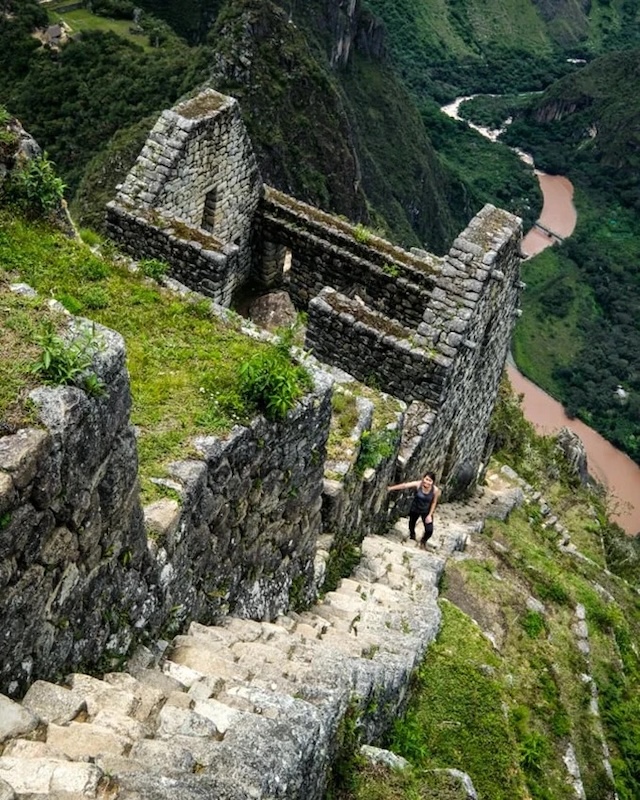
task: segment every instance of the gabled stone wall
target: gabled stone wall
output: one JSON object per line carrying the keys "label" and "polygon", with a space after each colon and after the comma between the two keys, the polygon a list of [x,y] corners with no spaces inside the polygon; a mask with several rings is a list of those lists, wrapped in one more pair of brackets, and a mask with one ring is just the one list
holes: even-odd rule
{"label": "gabled stone wall", "polygon": [[435,286],[418,329],[412,331],[327,288],[310,302],[306,344],[322,360],[350,372],[365,383],[374,380],[386,391],[410,403],[415,400],[426,405],[419,426],[419,442],[408,436],[405,448],[406,456],[399,465],[399,480],[410,480],[428,470],[433,470],[449,491],[463,491],[473,484],[482,465],[488,425],[497,394],[498,383],[508,351],[519,292],[519,262],[520,220],[507,213],[486,205],[457,240],[435,276]]}
{"label": "gabled stone wall", "polygon": [[107,206],[107,233],[135,258],[159,258],[170,265],[174,276],[191,288],[208,295],[223,305],[229,305],[235,290],[247,281],[252,263],[252,233],[262,188],[262,183],[251,144],[241,119],[236,100],[209,89],[192,99],[163,112],[153,129],[136,163],[113,201]]}

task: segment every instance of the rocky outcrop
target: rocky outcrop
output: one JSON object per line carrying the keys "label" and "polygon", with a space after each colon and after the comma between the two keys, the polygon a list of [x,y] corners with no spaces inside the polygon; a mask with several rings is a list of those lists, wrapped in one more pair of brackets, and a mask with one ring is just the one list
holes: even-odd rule
{"label": "rocky outcrop", "polygon": [[385,30],[382,22],[369,11],[363,8],[360,0],[327,0],[326,5],[328,20],[332,36],[332,49],[330,59],[331,67],[338,69],[345,68],[348,64],[351,52],[354,45],[362,52],[372,58],[381,59],[385,57],[386,53]]}
{"label": "rocky outcrop", "polygon": [[578,476],[583,484],[586,484],[589,480],[587,457],[586,451],[583,443],[578,435],[566,427],[563,427],[557,435],[556,440],[566,459],[572,472]]}

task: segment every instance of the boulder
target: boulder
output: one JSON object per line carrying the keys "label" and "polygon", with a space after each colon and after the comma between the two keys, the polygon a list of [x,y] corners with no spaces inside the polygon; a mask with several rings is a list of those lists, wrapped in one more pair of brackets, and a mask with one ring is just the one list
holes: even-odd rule
{"label": "boulder", "polygon": [[562,452],[571,470],[578,475],[582,483],[586,484],[589,478],[588,471],[586,450],[579,436],[574,432],[564,426],[555,437],[559,448]]}
{"label": "boulder", "polygon": [[261,296],[250,305],[249,312],[250,319],[259,326],[273,331],[279,328],[289,327],[296,322],[297,316],[294,306],[287,292],[283,291],[275,291]]}

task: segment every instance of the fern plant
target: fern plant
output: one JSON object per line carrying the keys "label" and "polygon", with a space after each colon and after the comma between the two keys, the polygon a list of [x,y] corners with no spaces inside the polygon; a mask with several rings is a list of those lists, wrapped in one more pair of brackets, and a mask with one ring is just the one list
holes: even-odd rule
{"label": "fern plant", "polygon": [[35,341],[41,346],[41,354],[35,363],[31,365],[30,371],[46,384],[53,385],[76,385],[82,387],[91,395],[98,396],[104,392],[104,386],[96,374],[90,370],[94,355],[99,346],[93,329],[85,329],[74,339],[68,342],[57,334],[49,323]]}
{"label": "fern plant", "polygon": [[297,401],[311,386],[310,376],[304,368],[291,362],[290,350],[294,334],[294,329],[288,329],[281,334],[277,343],[269,347],[264,351],[255,355],[241,366],[239,373],[241,394],[245,400],[263,412],[269,420],[282,420]]}

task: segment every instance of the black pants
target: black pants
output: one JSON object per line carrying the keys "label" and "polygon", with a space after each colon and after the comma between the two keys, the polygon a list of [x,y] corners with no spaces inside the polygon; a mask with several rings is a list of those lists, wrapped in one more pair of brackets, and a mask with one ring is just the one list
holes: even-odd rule
{"label": "black pants", "polygon": [[416,540],[415,527],[416,523],[419,518],[422,519],[425,530],[424,538],[421,540],[423,544],[433,535],[433,522],[427,524],[425,520],[428,515],[427,513],[423,513],[409,512],[409,526],[410,538]]}

